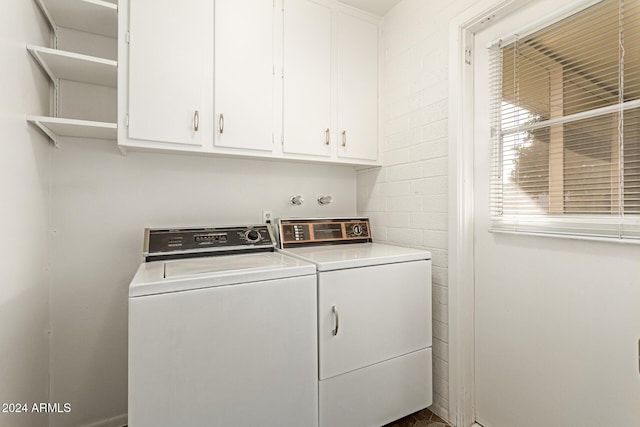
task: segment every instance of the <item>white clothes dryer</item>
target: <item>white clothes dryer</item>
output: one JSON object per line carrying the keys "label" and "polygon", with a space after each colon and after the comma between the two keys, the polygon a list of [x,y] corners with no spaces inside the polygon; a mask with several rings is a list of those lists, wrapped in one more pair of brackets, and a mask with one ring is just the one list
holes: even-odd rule
{"label": "white clothes dryer", "polygon": [[314,265],[275,251],[275,242],[269,225],[243,227],[210,227],[167,229],[146,229],[145,234],[145,257],[129,287],[129,425],[133,427],[262,426],[282,427],[317,426],[317,359],[316,270]]}
{"label": "white clothes dryer", "polygon": [[363,427],[380,426],[432,405],[432,326],[431,253],[421,250],[372,242],[369,220],[365,218],[343,218],[301,219],[277,219],[280,252],[315,264],[318,278],[319,412],[320,427]]}

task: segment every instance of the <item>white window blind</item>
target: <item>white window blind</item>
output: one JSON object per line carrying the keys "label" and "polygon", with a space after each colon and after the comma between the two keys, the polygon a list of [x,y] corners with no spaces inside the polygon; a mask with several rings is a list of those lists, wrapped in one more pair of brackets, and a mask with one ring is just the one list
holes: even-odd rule
{"label": "white window blind", "polygon": [[640,0],[605,0],[532,33],[515,37],[491,47],[490,74],[493,157],[490,204],[492,231],[555,234],[619,239],[640,242]]}

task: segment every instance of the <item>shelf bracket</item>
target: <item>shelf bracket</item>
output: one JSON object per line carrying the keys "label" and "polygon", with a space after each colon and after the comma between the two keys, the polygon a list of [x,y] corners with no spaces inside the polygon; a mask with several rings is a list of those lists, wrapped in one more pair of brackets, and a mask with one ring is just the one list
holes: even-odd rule
{"label": "shelf bracket", "polygon": [[54,36],[57,41],[58,37],[58,28],[53,19],[48,9],[45,5],[42,0],[36,0],[37,5],[38,5],[46,19],[48,23],[54,34]]}
{"label": "shelf bracket", "polygon": [[41,57],[38,51],[27,44],[27,49],[36,61],[45,72],[53,83],[56,89],[58,88],[58,79],[51,69],[49,67],[46,62]]}
{"label": "shelf bracket", "polygon": [[49,137],[53,144],[55,148],[59,149],[60,148],[59,143],[59,137],[53,132],[39,121],[37,120],[29,120],[29,123],[30,122],[37,126],[45,135]]}

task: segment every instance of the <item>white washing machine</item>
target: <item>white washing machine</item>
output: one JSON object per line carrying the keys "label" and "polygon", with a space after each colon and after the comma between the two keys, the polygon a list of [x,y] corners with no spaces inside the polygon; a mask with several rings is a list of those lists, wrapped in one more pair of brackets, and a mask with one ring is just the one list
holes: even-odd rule
{"label": "white washing machine", "polygon": [[260,225],[247,227],[222,227],[167,229],[147,229],[145,233],[145,259],[132,280],[129,293],[129,427],[263,426],[282,427],[317,426],[318,416],[316,268],[312,264],[275,252],[275,242],[269,226]]}
{"label": "white washing machine", "polygon": [[321,427],[374,427],[383,425],[424,408],[432,405],[432,355],[431,254],[426,251],[383,244],[372,243],[369,220],[365,218],[299,219],[278,219],[277,224],[280,252],[316,264],[318,279],[319,410],[319,423]]}

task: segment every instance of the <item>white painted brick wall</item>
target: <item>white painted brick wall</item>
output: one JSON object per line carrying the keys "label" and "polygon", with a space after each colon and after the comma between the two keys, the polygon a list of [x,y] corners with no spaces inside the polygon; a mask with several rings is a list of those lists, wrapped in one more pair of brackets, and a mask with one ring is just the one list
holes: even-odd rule
{"label": "white painted brick wall", "polygon": [[449,419],[448,344],[448,276],[447,272],[448,242],[448,52],[449,21],[474,2],[474,0],[403,0],[385,16],[384,24],[383,143],[383,168],[360,171],[357,178],[358,214],[371,217],[374,240],[431,250],[433,257],[433,307],[434,403],[430,409],[445,419]]}

